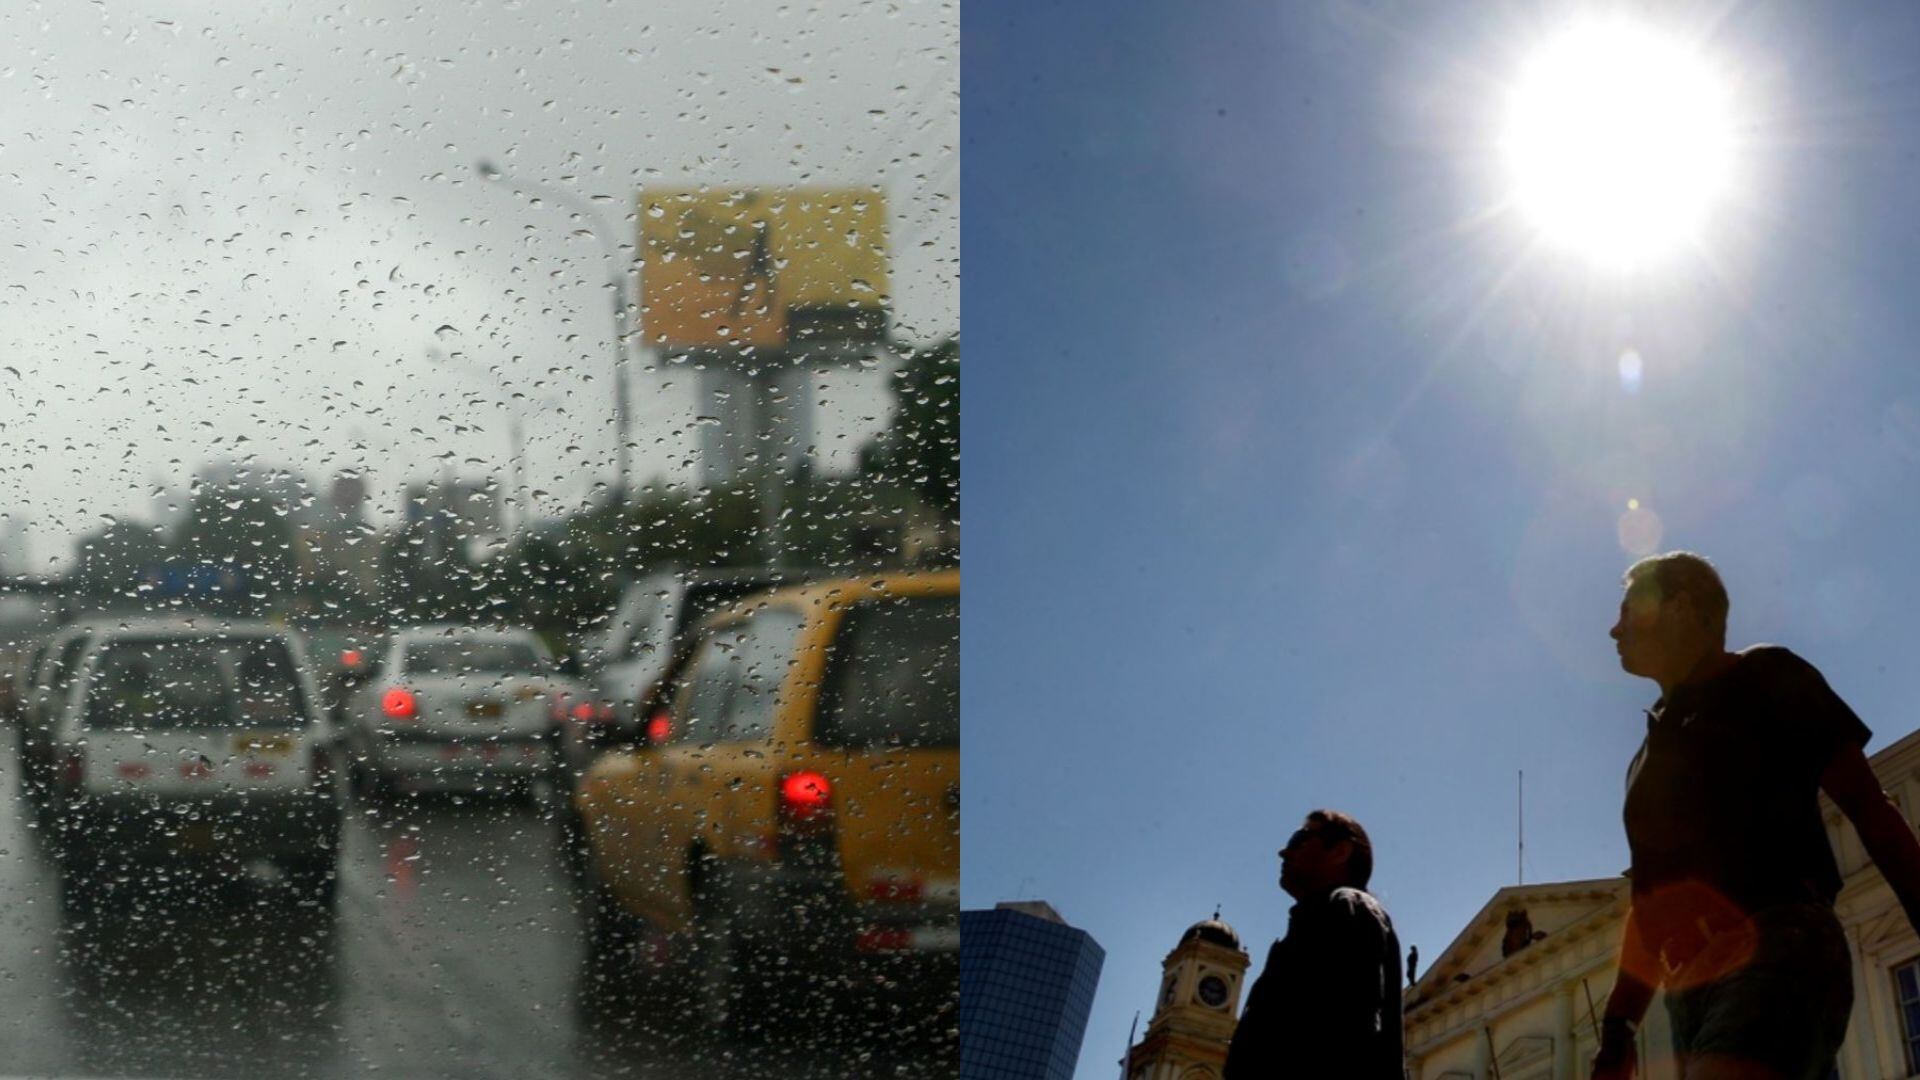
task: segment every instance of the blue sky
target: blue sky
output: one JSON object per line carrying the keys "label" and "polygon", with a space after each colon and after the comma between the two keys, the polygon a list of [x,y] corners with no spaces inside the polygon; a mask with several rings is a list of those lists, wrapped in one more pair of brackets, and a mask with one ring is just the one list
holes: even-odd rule
{"label": "blue sky", "polygon": [[[1078,1075],[1110,1077],[1135,1011],[1150,1012],[1161,959],[1185,926],[1220,907],[1259,959],[1286,922],[1274,849],[1310,807],[1346,808],[1371,828],[1379,855],[1375,889],[1430,961],[1497,888],[1515,881],[1515,774],[1527,772],[1527,881],[1612,875],[1626,865],[1619,793],[1655,689],[1618,671],[1608,638],[1621,575],[1656,519],[1658,546],[1707,552],[1729,581],[1733,643],[1782,642],[1813,660],[1875,730],[1874,750],[1916,728],[1920,522],[1920,216],[1911,197],[1920,150],[1920,12],[1727,3],[1661,10],[1735,81],[1745,126],[1736,190],[1697,251],[1629,275],[1551,248],[1507,211],[1493,143],[1502,93],[1529,48],[1577,7],[1319,4],[1034,4],[969,0],[962,36],[965,527],[963,901],[970,908],[1017,896],[1046,898],[1108,950]],[[1637,386],[1620,375],[1629,349],[1643,364]]]}

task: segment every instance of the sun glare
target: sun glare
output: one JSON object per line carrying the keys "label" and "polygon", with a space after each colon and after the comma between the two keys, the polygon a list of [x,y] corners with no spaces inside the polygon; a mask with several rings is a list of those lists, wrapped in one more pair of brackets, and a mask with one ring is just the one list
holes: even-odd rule
{"label": "sun glare", "polygon": [[1597,21],[1578,26],[1545,44],[1527,63],[1514,86],[1502,143],[1519,207],[1548,240],[1612,267],[1631,267],[1664,257],[1683,245],[1700,243],[1707,222],[1729,187],[1733,137],[1726,91],[1709,65],[1682,43],[1648,28],[1623,21]]}

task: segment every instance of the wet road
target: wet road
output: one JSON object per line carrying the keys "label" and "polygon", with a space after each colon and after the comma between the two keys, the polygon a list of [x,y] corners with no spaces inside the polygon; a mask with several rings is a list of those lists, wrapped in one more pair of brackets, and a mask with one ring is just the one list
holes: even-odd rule
{"label": "wet road", "polygon": [[583,920],[544,814],[521,804],[447,796],[391,808],[352,805],[345,833],[339,903],[332,917],[300,907],[271,884],[160,877],[144,881],[140,899],[108,908],[96,919],[62,920],[54,872],[16,792],[17,772],[9,736],[0,744],[0,993],[0,1074],[69,1076],[552,1077],[757,1077],[938,1076],[956,1073],[950,1041],[904,1047],[867,1013],[829,1016],[778,1039],[730,1045],[715,1041],[694,1018],[665,1001],[590,1024],[578,1004]]}

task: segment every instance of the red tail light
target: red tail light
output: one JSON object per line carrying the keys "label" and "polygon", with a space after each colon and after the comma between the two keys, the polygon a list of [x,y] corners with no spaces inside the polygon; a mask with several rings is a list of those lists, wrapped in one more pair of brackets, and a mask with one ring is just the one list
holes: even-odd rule
{"label": "red tail light", "polygon": [[917,877],[892,877],[882,876],[871,879],[868,888],[868,898],[873,901],[912,903],[921,901],[924,891],[924,883]]}
{"label": "red tail light", "polygon": [[582,723],[592,722],[595,718],[595,711],[593,706],[585,701],[573,705],[570,714],[573,720]]}
{"label": "red tail light", "polygon": [[397,720],[411,720],[417,716],[418,707],[416,694],[404,688],[395,687],[386,691],[382,698],[382,711],[387,717]]}
{"label": "red tail light", "polygon": [[787,774],[780,783],[780,809],[783,817],[794,822],[808,821],[824,816],[831,811],[832,784],[825,775],[809,770]]}
{"label": "red tail light", "polygon": [[143,762],[122,762],[116,767],[116,772],[119,777],[130,780],[145,780],[151,775],[151,769],[149,765]]}
{"label": "red tail light", "polygon": [[781,859],[795,865],[815,865],[825,868],[837,865],[837,833],[832,804],[832,782],[823,774],[809,769],[781,776],[778,788],[778,816],[774,839],[775,851]]}
{"label": "red tail light", "polygon": [[654,713],[648,720],[645,731],[648,742],[652,745],[662,745],[670,740],[672,733],[672,726],[670,714],[663,709]]}
{"label": "red tail light", "polygon": [[895,952],[908,951],[913,948],[913,935],[910,930],[894,929],[868,929],[857,933],[855,940],[855,950],[862,952]]}
{"label": "red tail light", "polygon": [[362,664],[364,657],[361,651],[356,649],[348,649],[341,652],[340,661],[343,666],[350,669],[358,669]]}
{"label": "red tail light", "polygon": [[63,762],[62,778],[65,785],[76,789],[84,782],[85,774],[85,754],[83,750],[75,749],[68,751]]}

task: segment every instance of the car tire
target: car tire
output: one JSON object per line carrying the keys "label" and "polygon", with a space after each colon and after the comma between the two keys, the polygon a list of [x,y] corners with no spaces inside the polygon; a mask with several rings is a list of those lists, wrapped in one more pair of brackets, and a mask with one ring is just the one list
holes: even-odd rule
{"label": "car tire", "polygon": [[60,853],[56,863],[56,874],[60,913],[68,921],[85,920],[94,915],[102,905],[105,891],[101,879],[102,868],[89,859],[84,859],[81,852],[69,847]]}
{"label": "car tire", "polygon": [[294,895],[300,902],[313,904],[331,910],[336,904],[339,886],[338,854],[330,851],[327,855],[296,862],[288,871],[288,879]]}
{"label": "car tire", "polygon": [[350,769],[350,780],[354,795],[360,800],[367,803],[380,803],[390,801],[394,793],[393,780],[374,766],[356,758]]}
{"label": "car tire", "polygon": [[641,945],[645,929],[644,922],[624,909],[589,864],[584,873],[585,953],[578,999],[585,1018],[594,1025],[632,1016],[639,1003],[635,992],[642,984],[639,970]]}
{"label": "car tire", "polygon": [[563,801],[555,813],[557,841],[569,881],[578,888],[586,886],[592,853],[583,821],[577,809],[568,801]]}
{"label": "car tire", "polygon": [[696,875],[695,910],[688,976],[692,984],[690,997],[699,1011],[698,1019],[726,1038],[776,1034],[787,1018],[762,950],[747,931],[739,914],[750,900],[733,875],[710,861]]}

